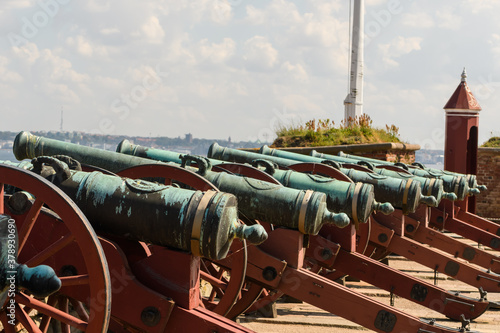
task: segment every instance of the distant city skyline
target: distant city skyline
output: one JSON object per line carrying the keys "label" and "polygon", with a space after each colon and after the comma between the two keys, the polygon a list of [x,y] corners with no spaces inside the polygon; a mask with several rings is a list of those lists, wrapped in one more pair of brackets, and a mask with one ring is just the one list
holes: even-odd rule
{"label": "distant city skyline", "polygon": [[[148,2],[45,0],[5,0],[0,3],[0,87],[2,130],[60,130],[61,112],[64,108],[64,130],[110,134],[178,137],[190,133],[197,138],[272,141],[277,126],[299,125],[311,119],[333,119],[338,125],[343,118],[343,105],[348,83],[348,1],[225,0],[161,1]],[[495,14],[500,12],[500,1],[366,0],[365,37],[365,77],[364,110],[378,127],[393,124],[399,127],[402,139],[429,149],[443,149],[444,133],[444,105],[459,83],[463,67],[467,68],[469,85],[483,109],[480,114],[479,143],[485,142],[492,135],[500,135],[500,114],[497,110],[500,102],[500,23]]]}

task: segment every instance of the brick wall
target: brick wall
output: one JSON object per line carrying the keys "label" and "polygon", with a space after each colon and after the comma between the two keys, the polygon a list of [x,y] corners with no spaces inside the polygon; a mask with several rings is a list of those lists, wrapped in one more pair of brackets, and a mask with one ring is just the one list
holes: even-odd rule
{"label": "brick wall", "polygon": [[482,193],[476,197],[476,213],[481,216],[488,218],[500,218],[500,148],[479,148],[478,153],[478,167],[477,180],[479,185],[485,185],[489,188],[486,192]]}

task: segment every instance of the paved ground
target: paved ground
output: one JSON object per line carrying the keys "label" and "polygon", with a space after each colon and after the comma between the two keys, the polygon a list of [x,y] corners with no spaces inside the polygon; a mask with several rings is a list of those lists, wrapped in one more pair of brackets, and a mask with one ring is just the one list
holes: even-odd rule
{"label": "paved ground", "polygon": [[[352,333],[356,331],[369,331],[356,324],[305,303],[292,303],[278,302],[276,305],[278,314],[277,318],[266,318],[251,316],[240,316],[239,320],[241,324],[260,333],[280,332],[287,333],[323,332]],[[441,314],[401,298],[396,298],[394,306],[407,313],[424,319],[436,319],[436,323],[453,328],[461,327],[460,323],[448,319]],[[389,262],[390,266],[401,270],[428,281],[434,281],[434,274],[432,270],[398,256],[391,256]],[[489,310],[470,324],[471,331],[487,333],[500,333],[500,310]],[[462,295],[471,297],[479,298],[479,292],[474,288],[439,273],[437,282],[438,286],[447,290],[460,291]],[[346,286],[373,298],[385,304],[390,304],[390,297],[389,293],[362,282],[347,282]],[[500,302],[500,293],[488,293],[488,300]]]}

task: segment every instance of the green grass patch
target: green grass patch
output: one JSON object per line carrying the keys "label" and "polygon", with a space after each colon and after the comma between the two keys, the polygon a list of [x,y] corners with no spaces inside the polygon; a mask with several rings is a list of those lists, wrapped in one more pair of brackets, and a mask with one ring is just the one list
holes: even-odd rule
{"label": "green grass patch", "polygon": [[481,147],[486,147],[499,148],[500,146],[500,137],[491,137],[489,140],[484,143]]}
{"label": "green grass patch", "polygon": [[350,119],[347,122],[343,121],[337,128],[331,119],[317,120],[314,119],[309,121],[304,125],[299,125],[293,124],[286,126],[280,126],[276,131],[277,138],[272,145],[275,147],[298,147],[319,146],[342,145],[366,143],[395,142],[401,142],[399,132],[399,128],[394,125],[386,125],[385,129],[373,127],[371,118],[367,114],[355,119]]}

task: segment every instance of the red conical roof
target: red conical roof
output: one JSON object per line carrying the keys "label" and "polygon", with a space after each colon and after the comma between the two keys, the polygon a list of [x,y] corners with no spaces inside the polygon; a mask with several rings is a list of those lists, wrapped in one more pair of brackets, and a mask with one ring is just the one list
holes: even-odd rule
{"label": "red conical roof", "polygon": [[449,109],[470,110],[479,111],[482,109],[468,86],[466,80],[467,75],[464,68],[461,82],[443,109]]}

